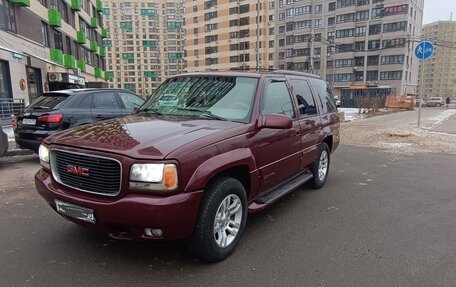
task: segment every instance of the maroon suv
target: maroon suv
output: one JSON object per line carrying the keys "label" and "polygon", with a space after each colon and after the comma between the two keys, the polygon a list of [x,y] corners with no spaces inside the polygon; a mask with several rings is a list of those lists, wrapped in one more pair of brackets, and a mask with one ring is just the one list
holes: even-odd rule
{"label": "maroon suv", "polygon": [[134,115],[68,130],[46,138],[38,151],[43,168],[34,176],[38,192],[59,214],[76,223],[98,229],[117,239],[152,239],[157,240],[186,238],[189,250],[199,258],[209,261],[217,261],[226,258],[237,245],[246,223],[247,213],[261,210],[309,180],[315,188],[321,188],[327,179],[331,154],[339,144],[339,119],[334,99],[325,82],[313,75],[289,71],[255,72],[217,72],[186,74],[170,78],[162,84]]}

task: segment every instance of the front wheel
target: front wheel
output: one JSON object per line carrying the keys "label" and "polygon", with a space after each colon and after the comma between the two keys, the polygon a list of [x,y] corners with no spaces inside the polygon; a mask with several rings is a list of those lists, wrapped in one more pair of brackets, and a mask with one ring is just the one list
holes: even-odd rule
{"label": "front wheel", "polygon": [[247,196],[243,185],[236,179],[229,177],[221,177],[212,182],[208,188],[202,202],[196,227],[192,235],[187,241],[187,247],[190,253],[203,260],[210,262],[215,262],[220,261],[226,258],[233,252],[239,241],[246,223],[247,213]]}
{"label": "front wheel", "polygon": [[312,165],[312,166],[311,170],[313,175],[312,182],[314,188],[318,189],[324,186],[328,176],[330,161],[330,152],[329,148],[327,144],[323,142],[320,146],[319,149],[317,157],[315,161]]}

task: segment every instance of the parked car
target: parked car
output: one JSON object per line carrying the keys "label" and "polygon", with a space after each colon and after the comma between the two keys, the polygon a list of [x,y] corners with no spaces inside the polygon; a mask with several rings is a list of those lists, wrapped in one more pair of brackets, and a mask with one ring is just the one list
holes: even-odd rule
{"label": "parked car", "polygon": [[[418,96],[415,100],[415,106],[419,106],[420,100]],[[426,102],[422,99],[421,100],[421,105],[422,107],[425,106]]]}
{"label": "parked car", "polygon": [[336,107],[340,107],[341,102],[339,98],[338,97],[334,97],[335,103],[336,103]]}
{"label": "parked car", "polygon": [[439,107],[444,105],[445,103],[442,97],[430,97],[426,102],[426,106],[431,107]]}
{"label": "parked car", "polygon": [[16,125],[14,129],[15,140],[18,145],[23,148],[31,149],[37,152],[40,145],[43,139],[51,135],[66,129],[89,124],[104,120],[120,117],[132,114],[135,107],[141,106],[144,102],[143,98],[126,90],[118,89],[72,89],[45,93],[30,105],[23,111],[17,115]]}
{"label": "parked car", "polygon": [[0,156],[3,156],[8,150],[9,145],[8,142],[8,138],[7,134],[3,131],[2,127],[0,125]]}
{"label": "parked car", "polygon": [[[35,176],[36,187],[40,195],[62,216],[78,224],[101,230],[115,239],[140,239],[163,240],[186,238],[189,251],[200,258],[211,262],[222,260],[231,254],[238,243],[245,227],[248,212],[260,211],[309,181],[314,188],[322,188],[328,177],[331,153],[338,147],[340,122],[334,99],[325,82],[315,75],[289,71],[250,72],[215,72],[184,74],[167,79],[134,115],[93,125],[76,128],[46,138],[40,148],[39,155],[42,167]],[[185,105],[174,107],[160,105],[163,95],[171,92]]]}

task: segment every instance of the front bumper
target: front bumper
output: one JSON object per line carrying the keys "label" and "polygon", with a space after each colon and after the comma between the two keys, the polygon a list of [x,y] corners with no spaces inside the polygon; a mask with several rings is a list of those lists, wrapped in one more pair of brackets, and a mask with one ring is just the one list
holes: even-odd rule
{"label": "front bumper", "polygon": [[32,130],[18,129],[14,131],[15,141],[20,147],[29,149],[38,152],[39,147],[41,144],[43,139],[56,133],[62,130],[58,129],[60,130]]}
{"label": "front bumper", "polygon": [[[185,238],[191,235],[196,222],[200,204],[203,196],[203,191],[165,196],[159,196],[143,194],[128,194],[122,197],[108,198],[101,196],[96,196],[76,191],[70,188],[63,186],[56,182],[47,170],[41,169],[35,174],[35,184],[39,194],[55,209],[55,199],[94,210],[96,223],[92,224],[68,217],[64,217],[78,224],[97,229],[116,239],[127,239],[131,240],[146,239],[164,239],[168,240]],[[163,229],[163,237],[147,237],[144,233],[144,228]]]}

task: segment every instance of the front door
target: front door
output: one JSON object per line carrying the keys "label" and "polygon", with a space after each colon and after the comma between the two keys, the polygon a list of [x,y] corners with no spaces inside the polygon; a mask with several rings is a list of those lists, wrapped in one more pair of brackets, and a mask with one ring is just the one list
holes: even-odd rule
{"label": "front door", "polygon": [[262,192],[266,191],[298,173],[300,169],[301,161],[301,146],[300,127],[290,95],[288,87],[283,77],[266,80],[263,94],[260,103],[260,110],[262,118],[268,114],[284,114],[290,116],[293,120],[293,126],[289,129],[276,129],[262,128],[256,135],[253,151],[260,171],[261,183],[260,187]]}
{"label": "front door", "polygon": [[30,103],[31,103],[41,96],[43,92],[42,88],[41,73],[40,69],[35,68],[31,67],[26,67],[27,85],[28,86],[29,98]]}

